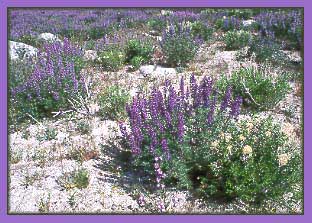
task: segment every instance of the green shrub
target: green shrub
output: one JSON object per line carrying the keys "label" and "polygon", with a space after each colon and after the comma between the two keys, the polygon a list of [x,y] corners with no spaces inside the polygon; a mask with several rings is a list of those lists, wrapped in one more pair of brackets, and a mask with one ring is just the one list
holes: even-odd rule
{"label": "green shrub", "polygon": [[79,189],[87,188],[89,184],[89,174],[87,170],[85,169],[81,169],[77,171],[78,172],[73,173],[73,182],[75,186]]}
{"label": "green shrub", "polygon": [[229,9],[228,11],[228,15],[230,16],[234,16],[238,18],[245,19],[249,19],[252,15],[253,17],[254,12],[252,12],[256,10],[252,9]]}
{"label": "green shrub", "polygon": [[254,53],[256,58],[257,63],[258,62],[262,62],[269,61],[275,64],[284,64],[287,57],[285,55],[281,50],[281,48],[280,44],[278,44],[273,40],[268,38],[264,38],[258,37],[260,38],[255,38],[250,45],[249,51],[247,56],[249,57],[250,55]]}
{"label": "green shrub", "polygon": [[57,132],[55,128],[48,127],[45,131],[44,136],[44,140],[51,140],[56,138],[57,134]]}
{"label": "green shrub", "polygon": [[83,121],[78,122],[77,127],[78,131],[83,134],[87,134],[90,133],[91,129],[91,127],[88,121],[81,120]]}
{"label": "green shrub", "polygon": [[[238,122],[234,121],[225,121],[221,119],[214,123],[214,127],[207,131],[202,131],[200,135],[195,131],[191,131],[189,137],[194,139],[197,144],[191,145],[187,145],[183,148],[186,162],[185,164],[187,172],[181,168],[181,164],[177,163],[177,176],[186,174],[189,179],[191,179],[192,186],[201,195],[231,200],[235,198],[239,198],[246,202],[256,203],[259,204],[265,200],[279,200],[284,193],[288,192],[291,186],[298,182],[301,170],[298,167],[301,161],[297,154],[290,155],[290,148],[287,144],[287,137],[281,132],[280,128],[277,124],[273,124],[271,119],[253,119]],[[200,126],[204,125],[200,118],[194,124]]]}
{"label": "green shrub", "polygon": [[12,60],[14,61],[9,61],[8,72],[8,88],[10,89],[9,93],[9,97],[12,99],[8,101],[8,120],[10,127],[14,127],[13,128],[17,127],[17,124],[23,121],[25,117],[24,111],[20,109],[19,108],[19,107],[15,105],[18,103],[17,99],[13,98],[12,94],[14,94],[14,90],[12,90],[18,88],[17,87],[22,85],[29,77],[33,71],[34,65],[31,60]]}
{"label": "green shrub", "polygon": [[230,78],[226,77],[222,77],[218,82],[218,84],[225,92],[226,86],[230,85],[233,87],[233,91],[235,95],[239,95],[243,97],[244,104],[253,108],[262,109],[269,109],[274,108],[278,102],[284,99],[286,95],[291,90],[290,86],[288,82],[289,78],[287,74],[280,74],[276,77],[273,77],[268,74],[263,73],[263,71],[252,69],[254,68],[243,68],[238,71],[233,73]]}
{"label": "green shrub", "polygon": [[142,58],[144,63],[148,63],[151,60],[153,52],[153,48],[150,42],[141,42],[138,40],[129,40],[126,46],[125,51],[126,58],[125,59],[125,60],[128,64],[134,57],[138,57]]}
{"label": "green shrub", "polygon": [[62,187],[67,190],[69,190],[75,188],[75,187],[79,189],[87,188],[89,184],[89,174],[87,170],[85,169],[79,169],[68,173],[66,173],[61,176],[57,178],[57,183]]}
{"label": "green shrub", "polygon": [[162,51],[164,55],[167,64],[174,67],[179,66],[183,67],[194,58],[196,52],[198,47],[198,42],[195,41],[192,36],[190,32],[190,30],[186,30],[180,29],[179,31],[175,31],[175,27],[171,26],[169,31],[168,32],[167,30],[162,39],[161,44]]}
{"label": "green shrub", "polygon": [[193,37],[198,37],[206,41],[210,39],[211,38],[213,33],[213,29],[207,25],[206,25],[199,21],[197,21],[191,24],[191,33]]}
{"label": "green shrub", "polygon": [[166,26],[166,21],[161,19],[150,19],[147,23],[148,27],[153,30],[160,32],[162,32]]}
{"label": "green shrub", "polygon": [[106,33],[105,29],[104,29],[100,27],[93,27],[87,30],[88,38],[90,40],[96,40],[102,38],[105,34]]}
{"label": "green shrub", "polygon": [[144,62],[144,58],[141,56],[137,56],[133,57],[130,61],[130,65],[132,65],[132,69],[135,70],[139,69],[139,68]]}
{"label": "green shrub", "polygon": [[252,35],[247,31],[239,30],[241,31],[229,31],[225,34],[224,39],[225,45],[226,43],[226,50],[237,50],[250,44],[252,40]]}
{"label": "green shrub", "polygon": [[98,62],[102,65],[103,69],[110,71],[115,71],[119,70],[123,66],[125,61],[125,57],[124,52],[118,49],[109,49],[100,53],[98,58]]}
{"label": "green shrub", "polygon": [[119,119],[125,117],[126,113],[125,109],[127,101],[128,102],[130,98],[130,97],[126,90],[125,90],[118,86],[110,86],[100,93],[98,97],[99,102],[100,110],[99,112],[102,117],[106,118],[115,119]]}
{"label": "green shrub", "polygon": [[93,40],[88,40],[90,41],[86,41],[84,46],[85,50],[94,50],[96,45],[96,42]]}

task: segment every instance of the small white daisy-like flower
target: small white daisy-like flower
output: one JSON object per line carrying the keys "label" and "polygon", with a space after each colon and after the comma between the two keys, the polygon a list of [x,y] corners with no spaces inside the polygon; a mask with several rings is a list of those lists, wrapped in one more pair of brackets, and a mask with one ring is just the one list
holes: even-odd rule
{"label": "small white daisy-like flower", "polygon": [[287,165],[288,162],[290,158],[289,154],[282,154],[278,155],[278,157],[279,165],[282,166]]}
{"label": "small white daisy-like flower", "polygon": [[272,135],[271,131],[266,131],[265,134],[266,137],[270,137]]}
{"label": "small white daisy-like flower", "polygon": [[245,141],[246,139],[246,137],[242,135],[240,135],[239,138],[241,141]]}
{"label": "small white daisy-like flower", "polygon": [[211,143],[211,147],[215,149],[216,149],[219,143],[219,141],[214,141]]}
{"label": "small white daisy-like flower", "polygon": [[247,122],[246,126],[248,131],[248,132],[252,130],[254,126],[252,122]]}
{"label": "small white daisy-like flower", "polygon": [[245,145],[242,150],[243,154],[248,155],[252,153],[252,151],[253,151],[251,146],[247,145]]}

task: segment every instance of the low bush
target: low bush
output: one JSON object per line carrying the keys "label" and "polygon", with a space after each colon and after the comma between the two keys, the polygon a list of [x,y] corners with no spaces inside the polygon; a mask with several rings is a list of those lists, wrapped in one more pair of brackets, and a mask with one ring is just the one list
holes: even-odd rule
{"label": "low bush", "polygon": [[217,84],[223,92],[226,90],[226,86],[231,85],[233,89],[233,93],[237,96],[241,96],[243,99],[244,105],[256,109],[272,109],[279,102],[284,99],[286,95],[291,89],[288,81],[290,77],[286,74],[280,74],[276,77],[270,76],[269,74],[265,74],[263,71],[252,68],[243,68],[238,71],[234,72],[230,78],[226,77],[221,77]]}
{"label": "low bush", "polygon": [[166,186],[174,185],[176,187],[196,191],[199,195],[230,200],[238,198],[246,202],[259,203],[268,199],[279,199],[290,187],[290,185],[300,179],[300,171],[297,167],[300,159],[294,155],[290,155],[286,142],[287,138],[281,131],[279,126],[273,123],[271,119],[254,119],[250,120],[238,119],[242,99],[233,97],[231,87],[227,88],[225,95],[221,99],[221,104],[218,104],[217,90],[210,79],[205,77],[199,85],[193,75],[190,81],[190,87],[185,90],[184,79],[180,83],[180,88],[177,92],[168,80],[163,91],[154,89],[148,98],[142,97],[134,98],[132,103],[127,108],[129,119],[130,129],[124,124],[120,123],[120,130],[131,148],[133,168],[145,174],[150,180],[156,189],[162,189]]}
{"label": "low bush", "polygon": [[270,61],[271,63],[278,64],[282,64],[286,62],[286,58],[287,58],[283,52],[282,54],[281,48],[282,50],[281,45],[277,43],[273,40],[269,38],[257,37],[259,38],[254,38],[252,42],[248,51],[248,57],[254,53],[256,58],[255,58],[257,62],[261,62]]}
{"label": "low bush", "polygon": [[89,40],[96,40],[101,38],[106,34],[106,30],[100,27],[93,27],[87,30],[88,41]]}
{"label": "low bush", "polygon": [[150,19],[147,23],[148,27],[152,30],[154,30],[161,33],[165,28],[167,23],[166,20],[162,19],[158,19],[154,18],[156,19]]}
{"label": "low bush", "polygon": [[117,86],[110,86],[100,93],[98,97],[100,109],[99,112],[100,114],[103,118],[118,119],[124,118],[126,115],[125,108],[130,98],[129,94],[123,89],[121,87]]}
{"label": "low bush", "polygon": [[108,49],[104,51],[99,54],[98,61],[101,65],[104,70],[113,71],[118,71],[123,66],[125,61],[125,57],[124,52],[117,48],[111,48],[113,49]]}
{"label": "low bush", "polygon": [[225,34],[224,39],[224,41],[226,45],[226,50],[237,50],[246,46],[250,45],[250,44],[252,41],[252,36],[250,32],[241,30],[239,31],[229,31]]}
{"label": "low bush", "polygon": [[143,57],[141,56],[137,56],[133,57],[130,61],[130,65],[132,66],[132,70],[136,70],[140,68],[141,64],[142,66],[144,62],[145,61]]}
{"label": "low bush", "polygon": [[179,66],[183,67],[194,58],[196,52],[199,44],[192,36],[189,28],[185,28],[179,27],[177,32],[173,24],[168,31],[164,32],[161,43],[160,42],[161,48],[163,53],[167,64],[174,67]]}
{"label": "low bush", "polygon": [[89,184],[89,174],[87,170],[85,169],[81,169],[73,173],[73,182],[75,186],[79,189],[87,188]]}
{"label": "low bush", "polygon": [[228,16],[234,16],[241,19],[248,19],[253,15],[255,10],[253,9],[228,9]]}
{"label": "low bush", "polygon": [[207,41],[211,38],[213,33],[213,29],[206,24],[203,23],[199,21],[197,21],[191,24],[191,33],[194,38],[196,38],[194,37],[200,38],[206,41]]}
{"label": "low bush", "polygon": [[137,59],[132,60],[136,57],[143,59],[143,63],[147,63],[151,60],[153,53],[153,48],[150,42],[141,42],[138,40],[129,40],[125,48],[125,60],[126,62],[131,64],[131,60],[132,62]]}

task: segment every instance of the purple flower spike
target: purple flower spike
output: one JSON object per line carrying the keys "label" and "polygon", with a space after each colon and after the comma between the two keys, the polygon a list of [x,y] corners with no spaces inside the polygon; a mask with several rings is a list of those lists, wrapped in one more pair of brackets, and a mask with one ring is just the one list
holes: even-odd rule
{"label": "purple flower spike", "polygon": [[184,131],[184,118],[182,113],[180,112],[178,115],[178,138],[179,142],[182,142],[183,141]]}
{"label": "purple flower spike", "polygon": [[232,88],[229,86],[226,91],[226,93],[220,107],[221,111],[223,111],[230,105],[230,101],[232,96]]}
{"label": "purple flower spike", "polygon": [[119,125],[120,130],[123,137],[126,138],[128,137],[128,135],[126,127],[124,124],[125,123],[120,122]]}
{"label": "purple flower spike", "polygon": [[217,98],[216,94],[217,94],[215,90],[214,95],[212,101],[210,103],[210,109],[207,116],[207,123],[208,125],[212,125],[213,123],[213,117],[215,110],[215,109]]}
{"label": "purple flower spike", "polygon": [[231,114],[230,112],[231,116],[233,116],[235,118],[239,115],[240,111],[240,107],[241,107],[243,101],[241,96],[237,97],[233,103],[232,102],[231,109]]}
{"label": "purple flower spike", "polygon": [[164,138],[161,140],[161,145],[163,150],[166,154],[167,156],[167,160],[170,160],[170,152],[169,152],[167,140]]}

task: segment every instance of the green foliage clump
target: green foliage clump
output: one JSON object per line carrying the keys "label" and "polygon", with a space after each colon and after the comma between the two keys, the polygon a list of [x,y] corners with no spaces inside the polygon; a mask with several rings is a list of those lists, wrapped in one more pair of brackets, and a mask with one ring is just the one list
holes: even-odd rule
{"label": "green foliage clump", "polygon": [[124,64],[125,60],[125,56],[124,52],[119,49],[117,49],[111,48],[113,49],[108,49],[100,53],[98,58],[98,62],[102,65],[103,69],[110,71],[116,71],[120,69]]}
{"label": "green foliage clump", "polygon": [[91,129],[90,123],[87,121],[81,120],[83,121],[78,122],[77,127],[77,128],[79,131],[80,132],[83,134],[87,134],[90,133]]}
{"label": "green foliage clump", "polygon": [[238,30],[240,27],[241,21],[237,18],[234,16],[228,16],[230,17],[225,16],[222,18],[220,18],[215,21],[215,26],[217,29],[221,29],[223,31],[229,31]]}
{"label": "green foliage clump", "polygon": [[98,97],[100,108],[99,114],[100,112],[100,114],[103,118],[118,119],[122,118],[126,116],[126,112],[125,108],[128,101],[129,101],[130,97],[126,90],[125,90],[118,86],[110,86],[100,93]]}
{"label": "green foliage clump", "polygon": [[262,38],[254,38],[252,42],[248,51],[248,57],[253,54],[255,55],[255,58],[257,62],[262,62],[269,61],[272,63],[276,64],[280,64],[284,63],[287,57],[285,55],[281,50],[281,48],[280,44],[277,44],[274,40],[267,38],[266,39]]}
{"label": "green foliage clump", "polygon": [[100,27],[93,27],[87,30],[87,35],[89,40],[96,40],[101,38],[106,34],[106,30]]}
{"label": "green foliage clump", "polygon": [[226,45],[226,50],[237,50],[250,44],[252,40],[252,36],[250,32],[241,30],[239,31],[229,31],[225,34],[224,39],[224,41]]}
{"label": "green foliage clump", "polygon": [[191,33],[193,37],[198,37],[206,41],[208,41],[211,37],[213,33],[213,29],[207,25],[199,21],[197,21],[191,24]]}
{"label": "green foliage clump", "polygon": [[135,67],[139,64],[139,60],[141,64],[143,63],[147,63],[151,60],[153,52],[153,48],[150,42],[141,42],[138,40],[129,40],[127,44],[125,50],[125,61]]}
{"label": "green foliage clump", "polygon": [[132,69],[135,70],[139,69],[140,66],[143,65],[144,61],[145,61],[143,57],[141,56],[137,56],[133,57],[130,61],[131,66],[132,64]]}
{"label": "green foliage clump", "polygon": [[81,169],[77,171],[78,172],[73,173],[73,182],[75,186],[79,189],[87,188],[89,184],[89,174],[87,170],[85,169]]}
{"label": "green foliage clump", "polygon": [[[178,176],[182,175],[187,180],[185,185],[194,188],[202,196],[209,196],[222,199],[231,200],[235,198],[239,198],[246,202],[256,203],[259,204],[265,200],[277,200],[295,184],[300,178],[300,168],[298,168],[300,161],[299,155],[290,155],[290,149],[286,144],[287,138],[281,131],[279,126],[273,123],[271,119],[257,119],[243,120],[239,122],[231,121],[217,120],[212,128],[206,129],[209,131],[191,131],[189,136],[195,143],[186,145],[183,147],[185,163],[177,162],[173,172]],[[200,116],[194,125],[202,127],[204,125]]]}
{"label": "green foliage clump", "polygon": [[191,61],[192,61],[198,48],[198,44],[194,39],[191,34],[189,30],[185,30],[175,31],[175,27],[170,27],[170,30],[166,32],[162,40],[161,45],[162,51],[164,55],[166,62],[169,66],[175,67],[180,66],[180,67],[184,67]]}
{"label": "green foliage clump", "polygon": [[150,19],[147,23],[147,24],[149,28],[158,32],[162,32],[162,31],[166,26],[166,21],[161,19],[156,19],[157,18],[153,19]]}
{"label": "green foliage clump", "polygon": [[255,13],[257,9],[228,9],[227,12],[228,12],[228,16],[234,16],[241,19],[248,19],[255,14]]}
{"label": "green foliage clump", "polygon": [[230,78],[226,77],[222,77],[217,83],[224,92],[227,85],[232,85],[234,94],[242,96],[245,105],[255,109],[272,109],[279,102],[284,99],[286,95],[290,90],[291,88],[288,81],[290,76],[287,74],[280,74],[276,77],[266,74],[261,70],[257,70],[253,68],[243,68],[238,71],[233,73]]}

